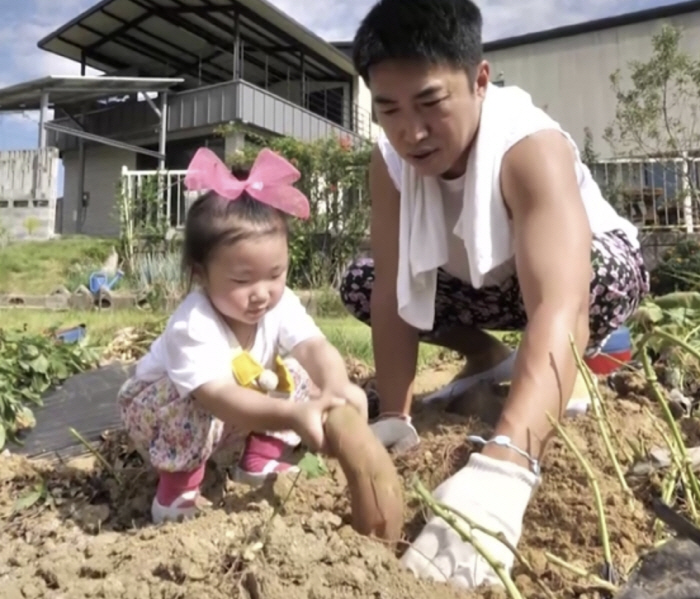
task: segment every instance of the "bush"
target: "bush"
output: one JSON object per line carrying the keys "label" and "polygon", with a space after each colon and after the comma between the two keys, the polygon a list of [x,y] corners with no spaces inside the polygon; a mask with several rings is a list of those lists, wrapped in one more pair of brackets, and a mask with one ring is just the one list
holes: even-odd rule
{"label": "bush", "polygon": [[661,261],[651,272],[651,291],[653,295],[664,295],[676,291],[695,291],[700,290],[700,242],[690,239],[679,242],[663,254]]}
{"label": "bush", "polygon": [[21,330],[10,330],[0,329],[0,450],[4,446],[7,439],[16,440],[18,431],[34,427],[33,407],[41,407],[43,394],[73,375],[96,366],[99,359],[95,350],[83,342],[68,344],[57,341],[50,330],[44,335],[31,333]]}
{"label": "bush", "polygon": [[[367,173],[372,146],[370,141],[347,137],[330,137],[307,143],[291,137],[261,137],[246,132],[247,143],[243,148],[226,157],[228,164],[241,168],[250,168],[261,147],[267,147],[285,157],[301,172],[301,178],[295,186],[306,194],[310,204],[310,218],[306,221],[294,219],[291,223],[289,286],[302,289],[316,289],[327,286],[336,287],[343,270],[360,252],[369,230],[369,210]],[[233,125],[220,130],[220,134],[230,134],[237,126]]]}

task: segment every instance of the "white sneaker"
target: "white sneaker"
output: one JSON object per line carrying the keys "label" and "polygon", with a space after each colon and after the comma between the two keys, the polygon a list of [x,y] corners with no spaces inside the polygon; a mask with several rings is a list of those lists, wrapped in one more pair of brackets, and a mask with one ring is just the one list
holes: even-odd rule
{"label": "white sneaker", "polygon": [[592,401],[586,385],[581,373],[577,371],[577,373],[573,391],[565,412],[565,417],[571,418],[585,414],[590,408]]}
{"label": "white sneaker", "polygon": [[380,417],[373,423],[370,426],[376,436],[385,447],[395,453],[402,453],[414,448],[420,444],[420,438],[415,428],[412,424],[412,420],[410,416],[405,415],[386,415]]}
{"label": "white sneaker", "polygon": [[197,504],[205,501],[200,495],[199,490],[195,489],[184,493],[177,498],[168,506],[162,505],[155,496],[151,507],[152,522],[156,524],[160,524],[166,521],[170,521],[177,522],[195,517],[201,510],[202,506]]}

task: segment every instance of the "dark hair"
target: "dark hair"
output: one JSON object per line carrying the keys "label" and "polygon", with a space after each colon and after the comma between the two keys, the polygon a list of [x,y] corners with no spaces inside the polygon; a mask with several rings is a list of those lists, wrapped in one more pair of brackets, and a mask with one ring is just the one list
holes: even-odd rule
{"label": "dark hair", "polygon": [[353,60],[355,69],[368,85],[370,67],[387,59],[411,59],[424,60],[433,64],[445,64],[466,70],[471,79],[476,66],[482,61],[482,16],[479,7],[470,0],[379,0],[361,22],[353,41]]}
{"label": "dark hair", "polygon": [[[194,201],[188,211],[184,229],[182,264],[183,273],[191,285],[194,268],[198,266],[205,267],[213,252],[222,245],[232,245],[243,240],[266,235],[279,234],[288,235],[288,219],[286,214],[253,198],[245,192],[235,200],[231,201],[214,192],[208,192]],[[231,171],[237,179],[245,179],[248,175],[248,170],[236,169]]]}

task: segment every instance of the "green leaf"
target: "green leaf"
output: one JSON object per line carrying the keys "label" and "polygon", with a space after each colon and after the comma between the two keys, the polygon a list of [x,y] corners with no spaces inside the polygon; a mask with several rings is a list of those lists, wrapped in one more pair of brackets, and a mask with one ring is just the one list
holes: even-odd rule
{"label": "green leaf", "polygon": [[45,497],[47,492],[47,488],[44,480],[36,485],[30,492],[16,501],[13,507],[13,512],[16,513],[23,511],[30,508]]}
{"label": "green leaf", "polygon": [[40,355],[31,362],[31,366],[34,371],[44,374],[48,372],[49,368],[49,361],[45,355]]}
{"label": "green leaf", "polygon": [[39,356],[39,352],[38,348],[34,345],[26,345],[23,349],[26,356],[30,358],[34,358]]}
{"label": "green leaf", "polygon": [[309,452],[307,452],[298,463],[300,470],[306,474],[310,478],[317,478],[328,474],[328,469],[322,457],[319,455]]}

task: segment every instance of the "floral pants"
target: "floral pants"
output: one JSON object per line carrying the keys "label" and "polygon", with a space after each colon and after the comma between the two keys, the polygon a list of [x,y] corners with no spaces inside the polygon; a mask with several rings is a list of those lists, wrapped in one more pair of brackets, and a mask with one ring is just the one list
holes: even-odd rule
{"label": "floral pants", "polygon": [[[119,392],[117,400],[126,430],[139,450],[147,454],[154,468],[160,471],[173,472],[186,472],[194,470],[206,462],[217,450],[241,444],[249,432],[227,425],[197,404],[192,396],[181,398],[176,388],[168,378],[164,377],[154,382],[144,382],[132,377],[124,383]],[[301,402],[309,400],[310,377],[296,360],[289,359],[284,361],[294,380],[294,391],[290,401]],[[299,445],[300,439],[294,431],[265,432],[265,434],[281,439],[290,446]]]}
{"label": "floral pants", "polygon": [[[649,291],[649,275],[644,265],[641,250],[632,246],[623,231],[615,230],[594,236],[591,255],[592,273],[590,285],[590,338],[586,354],[592,355],[599,352],[608,336],[624,323],[637,308],[641,300]],[[524,329],[527,321],[523,300],[517,277],[513,275],[498,286],[488,286],[477,289],[440,269],[438,275],[435,310],[435,323],[432,331],[421,332],[420,338],[428,342],[435,334],[458,324],[489,330],[520,331]],[[364,258],[354,262],[345,273],[340,288],[341,299],[351,314],[364,323],[370,324],[370,300],[374,279],[374,266],[371,258]]]}

